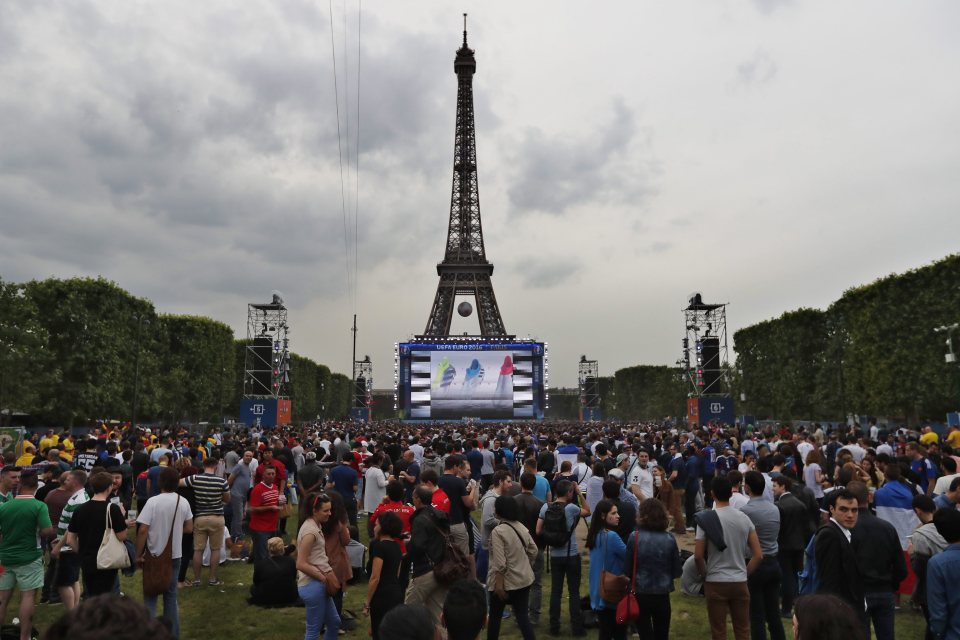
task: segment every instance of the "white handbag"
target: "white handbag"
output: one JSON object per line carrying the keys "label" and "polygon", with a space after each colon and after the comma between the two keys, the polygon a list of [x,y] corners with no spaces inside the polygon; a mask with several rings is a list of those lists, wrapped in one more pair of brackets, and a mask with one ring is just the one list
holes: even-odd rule
{"label": "white handbag", "polygon": [[125,545],[117,536],[112,528],[110,511],[112,506],[108,501],[105,517],[105,530],[103,536],[97,555],[97,568],[101,570],[124,569],[130,567],[130,559]]}

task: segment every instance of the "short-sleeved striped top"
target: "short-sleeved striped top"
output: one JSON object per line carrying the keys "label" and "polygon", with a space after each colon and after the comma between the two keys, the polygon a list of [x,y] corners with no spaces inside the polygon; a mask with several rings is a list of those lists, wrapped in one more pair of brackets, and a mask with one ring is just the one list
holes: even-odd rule
{"label": "short-sleeved striped top", "polygon": [[186,484],[194,489],[196,508],[194,516],[223,515],[224,505],[222,498],[223,493],[228,492],[229,488],[227,482],[224,478],[213,474],[204,473],[186,477]]}

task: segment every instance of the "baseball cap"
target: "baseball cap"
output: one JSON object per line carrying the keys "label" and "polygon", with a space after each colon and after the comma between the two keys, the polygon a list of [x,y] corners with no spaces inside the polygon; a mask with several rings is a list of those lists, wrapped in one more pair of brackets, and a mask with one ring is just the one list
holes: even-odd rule
{"label": "baseball cap", "polygon": [[618,468],[613,468],[608,472],[607,476],[622,480],[624,476],[624,472]]}
{"label": "baseball cap", "polygon": [[629,458],[628,454],[622,453],[617,456],[616,460],[616,464],[618,465]]}

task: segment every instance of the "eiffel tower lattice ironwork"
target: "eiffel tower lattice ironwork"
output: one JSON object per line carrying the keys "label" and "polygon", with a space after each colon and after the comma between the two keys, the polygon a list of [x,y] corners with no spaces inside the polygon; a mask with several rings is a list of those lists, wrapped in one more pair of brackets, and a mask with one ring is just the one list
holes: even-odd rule
{"label": "eiffel tower lattice ironwork", "polygon": [[454,68],[458,81],[453,180],[448,233],[444,259],[436,266],[440,280],[424,336],[449,336],[456,295],[473,295],[482,336],[507,336],[496,300],[491,281],[494,266],[486,259],[482,232],[479,202],[472,81],[476,70],[474,51],[467,46],[466,14],[464,14],[463,44],[456,54]]}

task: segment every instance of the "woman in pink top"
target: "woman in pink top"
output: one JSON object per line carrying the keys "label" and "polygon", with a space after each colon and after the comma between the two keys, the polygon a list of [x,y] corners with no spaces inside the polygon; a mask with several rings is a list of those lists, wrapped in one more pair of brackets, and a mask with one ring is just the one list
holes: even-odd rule
{"label": "woman in pink top", "polygon": [[320,526],[331,518],[331,499],[326,493],[307,496],[308,516],[299,530],[297,540],[298,549],[296,566],[298,571],[298,592],[305,605],[306,611],[306,625],[305,640],[317,640],[321,627],[325,625],[325,640],[335,640],[338,636],[339,627],[341,622],[332,598],[342,587],[327,558],[324,536]]}

